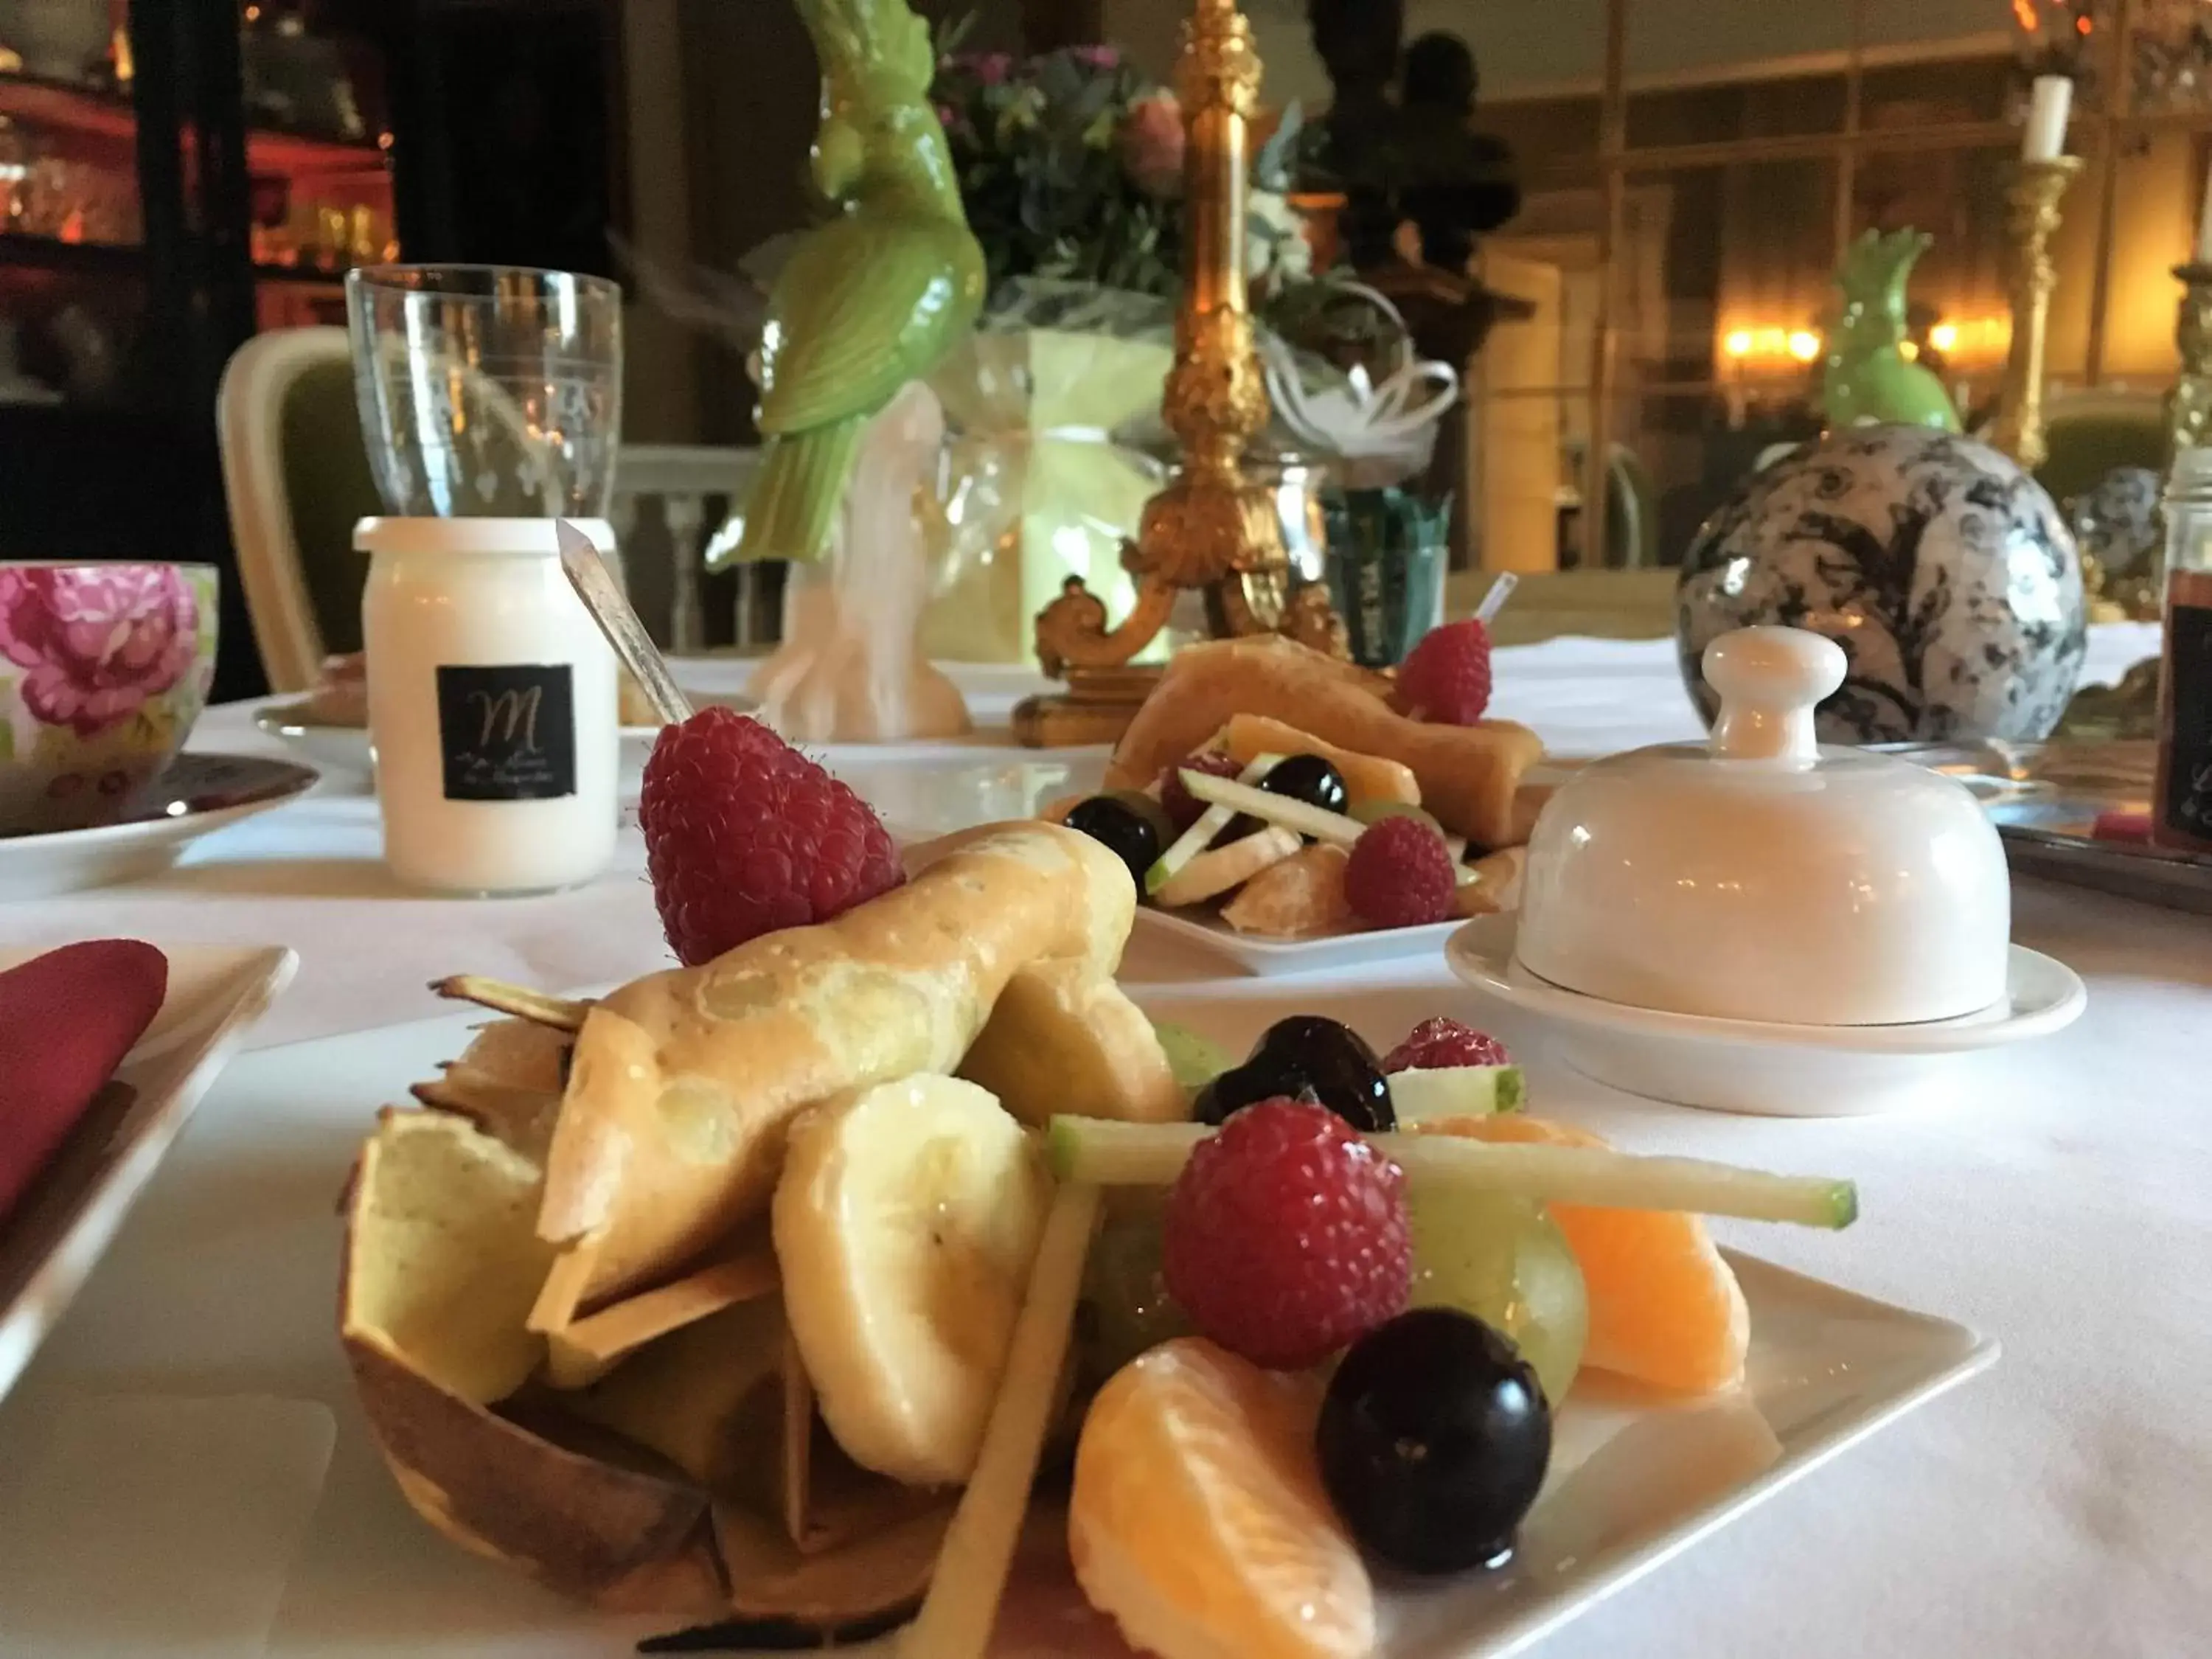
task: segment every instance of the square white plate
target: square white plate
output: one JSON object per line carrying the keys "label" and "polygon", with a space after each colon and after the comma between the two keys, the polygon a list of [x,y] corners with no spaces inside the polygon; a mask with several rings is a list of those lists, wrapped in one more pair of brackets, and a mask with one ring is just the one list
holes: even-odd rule
{"label": "square white plate", "polygon": [[[295,954],[282,947],[161,946],[168,961],[167,993],[154,1022],[32,1185],[13,1215],[0,1223],[0,1400],[4,1398],[46,1336],[59,1321],[179,1133],[251,1027],[289,981],[298,964]],[[0,970],[45,953],[32,949],[0,951]]]}
{"label": "square white plate", "polygon": [[1135,927],[1176,945],[1205,951],[1249,975],[1269,976],[1317,973],[1409,958],[1439,959],[1446,941],[1462,923],[1457,920],[1428,926],[1376,930],[1292,941],[1242,935],[1209,913],[1184,914],[1139,906]]}
{"label": "square white plate", "polygon": [[[258,1052],[236,1063],[208,1106],[199,1133],[159,1183],[41,1363],[47,1382],[94,1390],[122,1378],[181,1393],[211,1387],[323,1399],[339,1425],[327,1492],[291,1577],[267,1653],[276,1659],[373,1650],[417,1659],[601,1659],[678,1621],[593,1615],[438,1538],[406,1507],[368,1439],[335,1337],[333,1297],[341,1232],[333,1200],[376,1108],[460,1051],[477,1016],[465,1015]],[[1905,1413],[1992,1362],[1996,1346],[1963,1327],[1875,1302],[1747,1257],[1736,1256],[1753,1332],[1746,1389],[1722,1399],[1674,1406],[1594,1385],[1577,1387],[1559,1415],[1553,1476],[1508,1569],[1430,1586],[1385,1588],[1383,1659],[1466,1659],[1516,1652]],[[1239,1045],[1255,1026],[1306,1006],[1297,998],[1231,1005],[1152,993],[1148,1008]],[[8,1600],[8,1563],[0,1560],[0,1606]],[[39,1410],[43,1399],[28,1395],[11,1410]]]}

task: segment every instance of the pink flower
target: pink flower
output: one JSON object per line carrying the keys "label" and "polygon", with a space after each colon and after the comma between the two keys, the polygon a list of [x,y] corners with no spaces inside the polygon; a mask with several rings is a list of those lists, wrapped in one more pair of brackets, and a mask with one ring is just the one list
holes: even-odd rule
{"label": "pink flower", "polygon": [[1012,70],[1013,61],[1010,54],[1003,52],[981,54],[965,54],[952,61],[975,76],[977,81],[985,86],[997,86],[1007,80]]}
{"label": "pink flower", "polygon": [[1072,58],[1079,65],[1096,71],[1109,71],[1118,68],[1121,61],[1121,50],[1110,45],[1077,46],[1070,49]]}
{"label": "pink flower", "polygon": [[25,670],[22,696],[33,716],[47,725],[70,725],[82,736],[90,736],[133,714],[149,700],[173,688],[192,667],[198,653],[198,605],[183,573],[173,566],[125,565],[0,568],[0,653]]}
{"label": "pink flower", "polygon": [[1179,101],[1172,93],[1161,91],[1133,102],[1117,135],[1123,166],[1139,188],[1152,195],[1171,195],[1180,185],[1183,167],[1186,137],[1183,117]]}

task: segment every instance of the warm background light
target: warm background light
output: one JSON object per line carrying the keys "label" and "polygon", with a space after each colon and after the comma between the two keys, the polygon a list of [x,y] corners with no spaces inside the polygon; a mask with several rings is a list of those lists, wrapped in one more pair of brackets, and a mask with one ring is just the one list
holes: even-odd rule
{"label": "warm background light", "polygon": [[[1720,351],[1731,369],[1757,374],[1817,362],[1827,348],[1826,336],[1820,330],[1768,325],[1739,325],[1729,327],[1717,337]],[[1909,339],[1900,343],[1899,354],[1907,361],[1917,361],[1931,353],[1942,360],[1942,366],[1979,370],[2002,361],[2009,347],[2009,318],[1999,313],[1941,321],[1929,327],[1923,341]]]}

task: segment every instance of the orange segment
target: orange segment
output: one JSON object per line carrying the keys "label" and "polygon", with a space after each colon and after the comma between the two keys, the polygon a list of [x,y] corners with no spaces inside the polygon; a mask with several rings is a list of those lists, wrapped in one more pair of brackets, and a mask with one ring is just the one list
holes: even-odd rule
{"label": "orange segment", "polygon": [[1363,1659],[1376,1639],[1373,1590],[1358,1554],[1322,1491],[1311,1438],[1316,1402],[1310,1382],[1267,1373],[1200,1338],[1183,1338],[1152,1349],[1116,1373],[1092,1403],[1079,1441],[1069,1515],[1069,1550],[1077,1578],[1091,1604],[1113,1618],[1131,1645],[1168,1659]]}
{"label": "orange segment", "polygon": [[[1741,1382],[1749,1335],[1749,1314],[1735,1276],[1712,1242],[1703,1218],[1687,1213],[1553,1205],[1547,1206],[1583,1268],[1589,1299],[1589,1334],[1583,1363],[1675,1391],[1705,1393]],[[1603,1139],[1569,1126],[1516,1114],[1436,1121],[1421,1130],[1490,1141],[1603,1147]]]}

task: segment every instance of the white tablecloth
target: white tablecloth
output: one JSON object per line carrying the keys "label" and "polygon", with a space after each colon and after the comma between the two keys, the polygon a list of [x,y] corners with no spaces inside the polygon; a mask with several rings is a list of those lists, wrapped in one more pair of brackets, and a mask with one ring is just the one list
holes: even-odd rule
{"label": "white tablecloth", "polygon": [[[1917,1118],[1807,1122],[1735,1120],[1635,1103],[1538,1062],[1534,1084],[1545,1108],[1593,1123],[1635,1146],[1856,1177],[1865,1218],[1840,1237],[1731,1227],[1730,1240],[1824,1278],[1996,1333],[2007,1352],[1996,1370],[1875,1439],[1551,1638],[1546,1655],[1674,1656],[2178,1656],[2208,1651],[2212,1592],[2212,1148],[2205,1057],[2212,1033],[2212,921],[2026,881],[2015,893],[2016,937],[2077,967],[2092,987],[2089,1012],[2063,1036],[1976,1063],[1951,1109]],[[634,830],[614,873],[575,893],[506,903],[434,901],[398,893],[380,870],[373,801],[331,790],[210,839],[171,875],[131,889],[0,909],[0,946],[122,932],[167,941],[283,941],[302,953],[300,980],[256,1038],[264,1046],[436,1013],[423,982],[462,969],[558,988],[615,981],[665,963]],[[1696,731],[1667,647],[1568,641],[1499,654],[1498,711],[1530,722],[1561,752],[1589,754]],[[830,755],[831,764],[908,825],[1053,792],[1097,757],[1042,757],[982,744],[946,754]],[[1453,1003],[1441,967],[1421,962],[1327,981],[1218,982],[1197,994],[1327,1010],[1380,996],[1409,1017]],[[194,1163],[254,1151],[219,1087],[185,1143]],[[2148,629],[2099,630],[2091,672],[2109,680],[2151,648]],[[1208,963],[1140,948],[1129,971],[1141,983],[1206,979]],[[210,714],[197,742],[223,750],[260,748],[242,710]],[[1507,1019],[1500,1033],[1534,1055],[1539,1035]],[[984,706],[1002,708],[1014,688],[999,676]]]}

